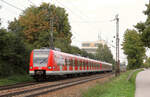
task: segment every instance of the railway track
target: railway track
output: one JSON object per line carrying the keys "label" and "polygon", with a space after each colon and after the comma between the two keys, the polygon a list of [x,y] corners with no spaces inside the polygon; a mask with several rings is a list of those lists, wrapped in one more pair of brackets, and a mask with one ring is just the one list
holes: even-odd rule
{"label": "railway track", "polygon": [[93,80],[94,80],[106,77],[107,76],[112,75],[112,73],[107,73],[109,74],[101,74],[93,75],[86,77],[81,77],[73,79],[66,80],[53,82],[49,82],[41,84],[36,85],[26,86],[29,88],[22,87],[14,89],[8,90],[10,92],[7,92],[7,90],[0,91],[0,97],[33,97],[44,94],[50,92],[55,91],[59,89],[65,88],[71,86],[83,83]]}
{"label": "railway track", "polygon": [[[10,89],[23,87],[37,84],[45,83],[49,81],[48,79],[47,81],[39,82],[34,81],[30,82],[22,82],[14,84],[2,86],[0,86],[0,92],[2,90],[6,90]],[[57,80],[51,79],[51,81],[55,81]],[[66,79],[62,79],[60,80],[65,80]],[[57,79],[59,80],[61,79]]]}
{"label": "railway track", "polygon": [[38,82],[21,82],[23,83],[18,83],[10,85],[0,86],[0,91],[3,90],[11,89],[16,88],[28,86],[38,84]]}

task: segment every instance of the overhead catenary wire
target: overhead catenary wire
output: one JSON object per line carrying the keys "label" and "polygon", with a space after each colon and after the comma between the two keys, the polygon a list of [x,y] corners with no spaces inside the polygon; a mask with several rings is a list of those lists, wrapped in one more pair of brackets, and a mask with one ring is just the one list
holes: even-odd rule
{"label": "overhead catenary wire", "polygon": [[33,5],[37,5],[34,3],[30,0],[27,0]]}
{"label": "overhead catenary wire", "polygon": [[77,10],[78,10],[79,13],[83,15],[81,16],[84,16],[88,18],[89,18],[85,13],[84,15],[82,11],[77,8],[79,7],[77,7],[71,2],[70,4]]}
{"label": "overhead catenary wire", "polygon": [[15,6],[16,5],[12,5],[12,4],[7,2],[4,0],[0,0],[2,2],[12,7],[21,11],[25,11],[24,10],[20,8]]}
{"label": "overhead catenary wire", "polygon": [[83,17],[74,12],[69,8],[59,1],[58,0],[54,0],[65,8],[67,9],[72,13],[81,19],[81,17],[83,21],[84,18]]}

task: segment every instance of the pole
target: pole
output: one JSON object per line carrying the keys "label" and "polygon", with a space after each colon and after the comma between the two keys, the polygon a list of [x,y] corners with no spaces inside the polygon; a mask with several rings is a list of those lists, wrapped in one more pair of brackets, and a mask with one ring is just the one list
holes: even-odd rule
{"label": "pole", "polygon": [[[50,23],[49,38],[49,48],[54,50],[53,35],[53,21],[54,17],[53,16],[48,18],[50,18],[49,24]],[[49,14],[50,17],[51,13],[50,12],[47,8],[47,10]]]}
{"label": "pole", "polygon": [[50,48],[53,49],[54,49],[53,36],[53,17],[50,19],[50,23],[51,27],[49,28],[51,28],[50,33]]}
{"label": "pole", "polygon": [[115,72],[115,76],[121,75],[120,74],[120,65],[119,52],[119,19],[117,14],[115,18],[116,22],[116,61]]}

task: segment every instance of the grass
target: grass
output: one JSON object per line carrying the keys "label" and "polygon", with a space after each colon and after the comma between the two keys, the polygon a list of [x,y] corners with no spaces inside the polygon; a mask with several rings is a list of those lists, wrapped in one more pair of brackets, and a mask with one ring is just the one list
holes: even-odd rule
{"label": "grass", "polygon": [[128,71],[124,73],[122,73],[119,77],[115,77],[109,80],[109,81],[102,84],[98,83],[93,87],[89,88],[88,90],[83,92],[83,97],[134,97],[135,91],[135,82],[136,76],[138,72],[143,71],[141,70],[137,70],[137,71],[133,73],[133,74],[129,80],[128,82],[127,79],[128,75],[133,71]]}
{"label": "grass", "polygon": [[23,82],[33,81],[32,77],[30,77],[30,76],[26,74],[27,75],[16,75],[5,78],[1,78],[0,81],[0,86],[9,85],[18,83]]}

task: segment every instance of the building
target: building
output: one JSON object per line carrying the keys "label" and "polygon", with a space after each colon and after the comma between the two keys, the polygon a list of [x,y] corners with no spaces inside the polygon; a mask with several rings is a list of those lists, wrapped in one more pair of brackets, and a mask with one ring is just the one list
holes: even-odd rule
{"label": "building", "polygon": [[101,44],[105,45],[107,43],[103,40],[100,40],[96,41],[92,41],[82,42],[81,46],[81,50],[82,49],[88,52],[89,53],[95,54],[99,44]]}

